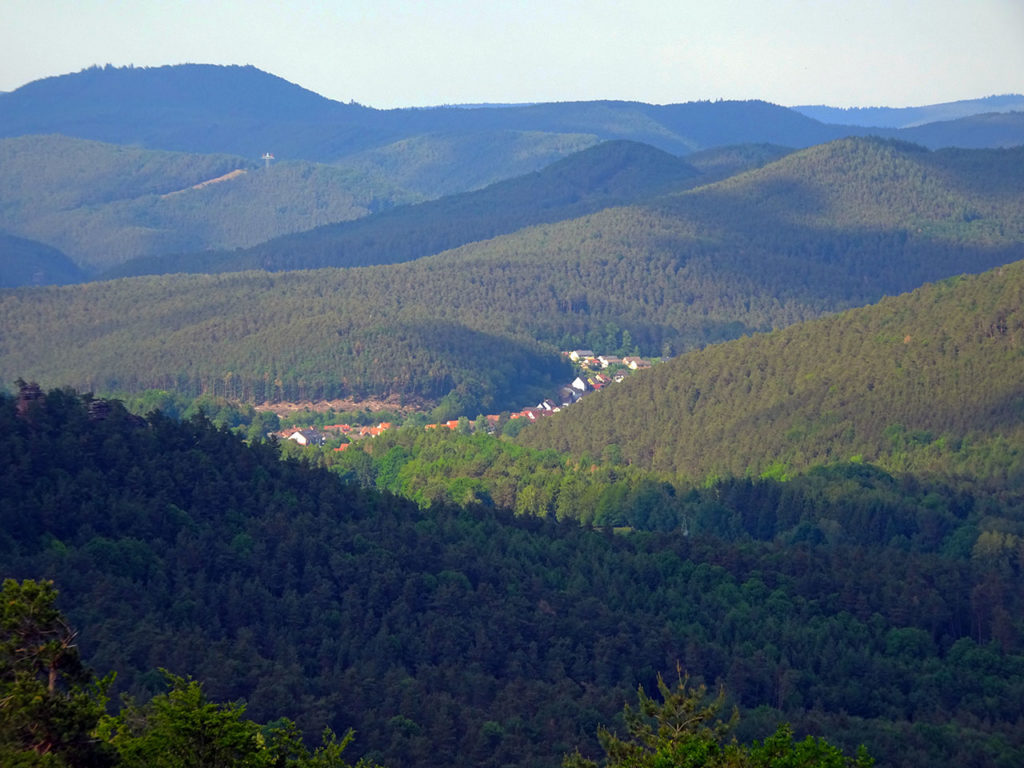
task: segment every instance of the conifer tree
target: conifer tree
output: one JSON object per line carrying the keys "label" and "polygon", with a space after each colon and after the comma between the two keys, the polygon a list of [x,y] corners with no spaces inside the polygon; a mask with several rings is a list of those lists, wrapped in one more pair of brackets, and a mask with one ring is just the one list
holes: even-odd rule
{"label": "conifer tree", "polygon": [[76,642],[76,636],[55,605],[57,592],[52,582],[27,580],[22,583],[7,578],[0,593],[0,765],[24,768],[39,766],[73,766],[77,768],[90,768],[112,764],[112,752],[93,735],[107,701],[106,691],[113,680],[113,674],[99,680],[83,663]]}

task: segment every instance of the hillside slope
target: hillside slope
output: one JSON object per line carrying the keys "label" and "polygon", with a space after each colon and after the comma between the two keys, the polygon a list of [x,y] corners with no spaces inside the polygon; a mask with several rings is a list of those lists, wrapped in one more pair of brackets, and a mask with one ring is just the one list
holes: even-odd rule
{"label": "hillside slope", "polygon": [[[618,101],[564,102],[497,108],[489,107],[379,110],[332,101],[253,67],[190,64],[148,68],[96,68],[33,82],[0,97],[0,136],[49,133],[177,151],[232,154],[254,159],[269,150],[282,158],[332,162],[422,136],[468,137],[479,160],[487,156],[474,136],[489,135],[498,137],[510,131],[551,141],[539,134],[592,137],[596,140],[625,139],[647,143],[678,155],[724,144],[768,142],[800,148],[852,135],[878,134],[901,137],[900,129],[825,124],[790,109],[754,100],[657,105]],[[930,137],[932,147],[960,145],[960,129],[954,120]],[[1024,143],[1024,131],[1018,126],[1016,144]],[[487,162],[500,163],[503,159],[493,154]],[[472,188],[465,182],[456,192]],[[1001,140],[984,146],[1003,146]]]}
{"label": "hillside slope", "polygon": [[[282,460],[274,443],[247,444],[199,417],[179,424],[156,411],[143,420],[117,404],[63,390],[25,390],[18,397],[0,396],[0,551],[6,578],[54,578],[86,659],[100,671],[116,670],[118,690],[145,699],[162,688],[161,668],[201,680],[212,699],[248,702],[247,717],[293,717],[311,738],[328,725],[340,733],[356,728],[353,750],[394,768],[554,768],[574,745],[592,755],[597,724],[610,723],[639,684],[648,689],[677,665],[714,690],[721,684],[747,713],[748,738],[762,738],[787,718],[799,733],[827,731],[849,751],[864,742],[882,764],[922,768],[951,764],[1020,764],[1024,642],[1018,628],[1024,602],[1014,545],[969,549],[979,515],[969,496],[929,498],[949,511],[888,503],[899,485],[887,477],[851,477],[862,516],[900,532],[919,515],[932,548],[829,542],[807,535],[785,543],[675,534],[622,535],[474,506],[418,508],[403,499],[353,486],[304,462]],[[845,507],[822,499],[821,517],[851,514]],[[742,511],[756,516],[759,505],[751,500]]]}
{"label": "hillside slope", "polygon": [[435,201],[395,208],[354,221],[323,226],[303,233],[280,238],[243,250],[167,256],[135,261],[109,273],[106,277],[182,272],[225,272],[249,269],[282,270],[375,265],[409,261],[478,240],[485,240],[532,225],[572,218],[604,208],[644,199],[696,180],[699,172],[683,160],[651,147],[619,140],[582,151],[531,174],[500,182],[479,191],[445,197]]}
{"label": "hillside slope", "polygon": [[[884,295],[909,290],[925,282],[965,271],[978,271],[1024,257],[1024,224],[1018,214],[1024,204],[1024,150],[924,152],[920,147],[870,139],[852,139],[803,150],[757,170],[709,186],[665,196],[649,203],[607,210],[580,219],[536,228],[435,256],[418,266],[427,280],[431,270],[458,271],[460,281],[444,292],[454,311],[484,314],[488,301],[515,315],[517,327],[567,348],[574,344],[597,349],[617,349],[608,339],[607,324],[626,330],[644,353],[678,352],[696,345],[801,321],[825,312],[875,302]],[[484,298],[472,285],[496,285],[495,296]]]}
{"label": "hillside slope", "polygon": [[49,135],[0,140],[0,168],[5,182],[0,189],[0,228],[59,247],[80,266],[94,272],[137,256],[179,251],[251,245],[280,234],[365,215],[379,198],[401,198],[399,193],[352,173],[329,166],[300,162],[276,164],[266,169],[251,160],[225,155],[200,155],[142,149]]}
{"label": "hillside slope", "polygon": [[511,407],[528,403],[504,398],[558,382],[557,349],[577,347],[670,354],[755,331],[780,327],[912,289],[927,281],[1024,259],[1024,149],[932,151],[875,140],[847,140],[802,151],[725,182],[557,223],[538,226],[404,264],[311,272],[137,278],[68,288],[28,289],[0,297],[0,377],[30,376],[49,383],[72,383],[94,391],[159,387],[193,392],[215,390],[247,399],[399,393],[435,398],[455,389],[475,403]]}
{"label": "hillside slope", "polygon": [[[136,145],[154,149],[206,154],[223,153],[255,159],[268,150],[287,158],[322,159],[331,143],[340,142],[359,134],[374,110],[335,102],[251,66],[183,65],[146,68],[92,67],[79,72],[35,81],[0,96],[0,137],[53,133],[110,143]],[[334,128],[329,134],[323,130],[327,126]]]}
{"label": "hillside slope", "polygon": [[792,471],[856,456],[892,468],[962,472],[1013,484],[1024,466],[1024,261],[975,276],[952,278],[870,306],[764,335],[758,335],[687,354],[628,380],[521,434],[527,445],[598,454],[607,444],[617,444],[628,462],[698,478],[715,475]]}
{"label": "hillside slope", "polygon": [[18,237],[0,230],[0,288],[9,288],[30,285],[67,284],[83,281],[84,276],[81,270],[63,253],[42,243]]}
{"label": "hillside slope", "polygon": [[1024,111],[1024,94],[1006,94],[997,96],[912,107],[893,108],[889,107],[836,108],[823,105],[808,105],[791,107],[796,111],[821,122],[872,127],[906,128],[920,126],[924,124],[958,119],[993,113],[1019,112]]}

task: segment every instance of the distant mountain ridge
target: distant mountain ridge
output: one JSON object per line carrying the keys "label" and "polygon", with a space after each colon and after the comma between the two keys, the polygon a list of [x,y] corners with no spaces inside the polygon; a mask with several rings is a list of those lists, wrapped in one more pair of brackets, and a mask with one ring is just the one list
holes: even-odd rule
{"label": "distant mountain ridge", "polygon": [[[656,105],[612,100],[477,107],[381,110],[333,101],[253,67],[189,64],[147,68],[94,67],[77,73],[37,81],[0,96],[0,140],[25,142],[42,135],[123,147],[125,152],[162,151],[233,159],[234,169],[258,167],[265,152],[275,155],[278,174],[288,165],[292,176],[279,180],[282,190],[253,188],[258,177],[189,196],[204,201],[202,210],[181,211],[184,200],[157,203],[139,198],[112,206],[107,198],[97,210],[53,211],[13,192],[20,180],[1,191],[9,207],[0,224],[15,234],[55,246],[94,274],[133,257],[250,246],[264,240],[407,203],[426,201],[473,190],[539,170],[562,158],[605,141],[625,140],[642,143],[681,157],[727,146],[807,147],[861,134],[909,140],[930,147],[1006,147],[1024,144],[1024,112],[977,115],[900,129],[825,124],[791,109],[755,100]],[[41,156],[17,172],[48,179],[53,190],[81,185],[81,179],[60,177],[60,158]],[[94,163],[111,162],[108,172],[130,185],[136,172],[112,156],[105,160],[94,154]],[[334,168],[300,169],[296,163],[330,164]],[[12,174],[8,157],[0,173]],[[336,205],[338,194],[351,202]]]}
{"label": "distant mountain ridge", "polygon": [[25,238],[21,238],[0,230],[0,288],[12,288],[31,285],[56,285],[82,282],[84,275],[71,259],[58,250],[42,243]]}
{"label": "distant mountain ridge", "polygon": [[[417,135],[507,130],[549,133],[590,134],[599,139],[631,139],[680,155],[717,145],[764,142],[803,147],[869,131],[862,127],[826,125],[787,108],[758,101],[697,102],[661,106],[623,101],[564,102],[493,108],[452,108],[380,110],[332,101],[254,68],[191,64],[150,68],[99,68],[37,81],[0,96],[0,136],[55,132],[116,143],[137,143],[147,147],[204,153],[223,152],[254,158],[269,150],[280,156],[330,162]],[[956,128],[950,125],[933,146],[956,145]],[[882,128],[884,135],[899,136],[899,130]]]}
{"label": "distant mountain ridge", "polygon": [[931,105],[895,108],[891,107],[864,107],[842,108],[820,105],[805,105],[791,107],[796,111],[821,122],[868,127],[903,128],[916,127],[927,123],[953,120],[991,113],[1024,112],[1024,94],[1005,94],[976,99],[962,100]]}

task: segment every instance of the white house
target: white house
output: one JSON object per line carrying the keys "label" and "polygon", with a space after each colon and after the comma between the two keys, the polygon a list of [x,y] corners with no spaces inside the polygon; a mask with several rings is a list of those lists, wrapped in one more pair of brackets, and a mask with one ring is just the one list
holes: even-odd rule
{"label": "white house", "polygon": [[288,436],[286,439],[294,441],[300,445],[304,446],[311,445],[322,445],[325,441],[325,436],[317,430],[313,429],[307,429],[305,430],[297,430]]}

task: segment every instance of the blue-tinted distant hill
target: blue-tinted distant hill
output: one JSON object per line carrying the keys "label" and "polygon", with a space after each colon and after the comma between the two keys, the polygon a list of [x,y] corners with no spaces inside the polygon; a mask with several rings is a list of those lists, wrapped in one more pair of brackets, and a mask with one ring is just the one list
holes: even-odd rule
{"label": "blue-tinted distant hill", "polygon": [[60,250],[90,275],[137,256],[215,248],[246,247],[286,233],[305,230],[322,224],[364,216],[383,200],[401,199],[400,193],[337,166],[289,160],[264,168],[262,163],[233,155],[200,154],[144,149],[54,135],[33,135],[0,140],[0,228],[18,236],[40,241]]}
{"label": "blue-tinted distant hill", "polygon": [[[248,66],[211,66],[190,64],[155,68],[92,67],[77,73],[37,80],[0,97],[0,135],[7,137],[41,133],[55,133],[119,144],[136,144],[149,148],[206,153],[224,152],[254,158],[270,150],[291,157],[329,154],[331,142],[354,141],[353,135],[339,136],[339,130],[357,134],[374,110],[332,101],[282,79]],[[332,136],[322,134],[326,125],[332,126]]]}
{"label": "blue-tinted distant hill", "polygon": [[91,68],[80,72],[36,81],[0,97],[0,137],[34,133],[58,133],[116,143],[130,143],[155,148],[207,153],[220,151],[254,158],[269,150],[277,156],[329,161],[423,134],[513,131],[592,135],[600,139],[622,138],[641,141],[678,154],[713,146],[760,140],[801,147],[835,138],[843,131],[766,102],[704,102],[664,106],[618,101],[549,103],[499,109],[450,107],[384,110],[332,101],[253,67],[190,64],[150,68]]}
{"label": "blue-tinted distant hill", "polygon": [[977,99],[963,100],[930,105],[898,108],[884,107],[842,108],[820,105],[810,105],[794,106],[793,110],[821,122],[869,127],[904,128],[914,127],[933,122],[942,122],[989,113],[1024,112],[1024,94],[1008,94]]}
{"label": "blue-tinted distant hill", "polygon": [[[375,110],[357,104],[332,101],[253,67],[190,64],[150,68],[96,68],[33,82],[0,97],[0,136],[58,132],[82,138],[192,152],[222,152],[254,158],[269,150],[279,157],[334,161],[421,135],[515,131],[552,134],[590,135],[596,139],[631,139],[678,154],[726,144],[767,142],[802,148],[852,134],[879,133],[899,135],[897,130],[823,124],[796,111],[761,101],[698,102],[663,106],[623,101],[566,102],[504,107]],[[955,122],[935,138],[936,146],[958,145]]]}
{"label": "blue-tinted distant hill", "polygon": [[958,139],[956,144],[960,148],[1008,148],[1022,145],[1021,138],[1024,131],[1024,111],[1003,113],[997,112],[976,115],[952,121],[929,123],[906,129],[901,133],[906,139],[926,146],[938,146],[943,142],[951,127],[955,127]]}
{"label": "blue-tinted distant hill", "polygon": [[80,282],[85,278],[82,271],[61,251],[39,242],[15,236],[0,230],[0,288],[8,288],[31,285],[66,284]]}

